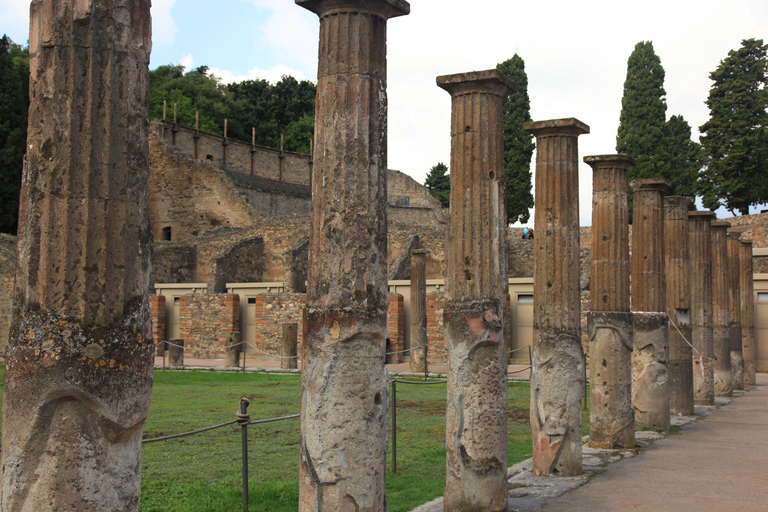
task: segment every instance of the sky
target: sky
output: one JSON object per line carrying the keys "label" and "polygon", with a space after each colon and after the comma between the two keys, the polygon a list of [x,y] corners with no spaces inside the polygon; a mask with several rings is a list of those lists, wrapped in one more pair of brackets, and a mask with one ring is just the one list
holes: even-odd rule
{"label": "sky", "polygon": [[[709,74],[743,39],[758,38],[768,41],[768,0],[647,0],[643,2],[621,2],[614,0],[527,0],[411,0],[411,15],[388,20],[389,168],[402,171],[422,183],[432,165],[450,162],[450,96],[434,84],[438,75],[489,69],[518,53],[525,61],[533,121],[575,117],[591,127],[591,134],[579,136],[579,156],[614,153],[628,56],[638,41],[651,41],[666,73],[667,117],[682,115],[692,127],[694,141],[699,139],[698,129],[710,116],[705,103],[710,86]],[[150,67],[179,62],[190,68],[204,65],[226,82],[260,77],[275,82],[284,74],[315,81],[317,68],[318,16],[285,0],[152,0],[153,44]],[[0,0],[0,29],[18,43],[28,40],[28,0]],[[591,168],[580,162],[580,224],[591,225]],[[720,219],[732,215],[722,208],[717,212]],[[750,210],[757,214],[765,205]]]}

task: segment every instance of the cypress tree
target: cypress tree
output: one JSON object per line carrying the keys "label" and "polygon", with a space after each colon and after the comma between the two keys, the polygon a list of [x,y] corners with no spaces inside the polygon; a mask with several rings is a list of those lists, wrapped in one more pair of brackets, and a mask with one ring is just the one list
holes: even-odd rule
{"label": "cypress tree", "polygon": [[713,82],[706,103],[710,111],[710,120],[700,127],[704,167],[701,173],[698,188],[703,197],[704,206],[713,210],[723,204],[732,212],[739,211],[743,214],[748,214],[750,205],[768,202],[768,100],[768,60],[766,56],[768,46],[758,39],[742,40],[742,47],[737,50],[731,50],[728,55],[710,75]]}
{"label": "cypress tree", "polygon": [[[670,169],[667,143],[665,138],[666,106],[664,83],[665,73],[659,58],[655,53],[651,41],[637,43],[628,61],[616,147],[617,152],[630,155],[635,159],[636,165],[630,168],[628,173],[630,182],[635,179],[661,177],[670,179]],[[630,220],[632,217],[632,198],[630,194]]]}
{"label": "cypress tree", "polygon": [[441,205],[445,208],[449,207],[450,195],[450,178],[447,174],[448,168],[444,163],[440,162],[432,167],[425,181],[424,185],[429,191],[431,195],[440,201]]}
{"label": "cypress tree", "polygon": [[670,169],[669,180],[673,186],[667,191],[667,195],[679,195],[693,197],[696,193],[695,184],[699,167],[699,159],[700,145],[691,139],[691,128],[682,115],[678,116],[672,116],[666,124],[664,132],[668,147]]}
{"label": "cypress tree", "polygon": [[528,221],[530,217],[530,210],[534,205],[534,198],[532,192],[532,180],[530,166],[534,148],[533,135],[523,130],[523,123],[532,121],[530,114],[530,102],[527,90],[528,82],[524,61],[521,57],[515,54],[512,58],[497,65],[498,70],[516,83],[518,92],[507,95],[503,102],[504,144],[504,151],[507,203],[507,216],[511,219],[516,217],[523,223]]}

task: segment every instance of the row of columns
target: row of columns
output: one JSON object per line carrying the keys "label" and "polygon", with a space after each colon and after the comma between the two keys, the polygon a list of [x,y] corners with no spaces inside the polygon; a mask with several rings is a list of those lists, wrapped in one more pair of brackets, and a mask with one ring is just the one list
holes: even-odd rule
{"label": "row of columns", "polygon": [[[152,236],[148,227],[147,74],[150,43],[149,1],[115,5],[101,2],[90,10],[71,0],[51,11],[35,0],[31,6],[30,65],[32,94],[29,141],[21,203],[13,330],[8,349],[3,414],[1,510],[52,509],[139,510],[141,432],[151,393],[153,351],[147,298]],[[385,344],[387,332],[386,173],[387,169],[386,20],[410,13],[405,0],[295,0],[320,18],[320,31],[307,306],[304,319],[299,510],[386,510],[384,491],[388,404]],[[445,323],[449,356],[445,510],[507,510],[507,352],[504,331],[506,290],[506,212],[501,100],[515,85],[495,70],[438,77],[437,84],[451,95],[451,220],[447,256]],[[663,408],[653,401],[667,393],[667,346],[662,261],[681,261],[663,253],[661,183],[637,182],[635,255],[649,251],[632,269],[634,283],[649,283],[635,292],[635,304],[650,312],[644,317],[630,314],[627,233],[626,170],[632,159],[616,155],[586,159],[596,172],[594,287],[590,327],[593,380],[593,442],[608,446],[634,443],[632,422],[656,422]],[[534,473],[570,475],[581,473],[581,401],[585,379],[585,356],[581,346],[579,276],[578,137],[590,128],[574,118],[525,124],[537,138],[534,345],[531,397]],[[690,269],[700,286],[689,286],[693,345],[703,365],[693,371],[694,398],[705,403],[714,394],[710,213],[690,213],[687,220]],[[738,292],[729,280],[727,308],[720,294],[718,327],[732,324],[724,312],[739,296],[745,365],[744,385],[754,384],[754,336],[751,322],[751,255],[748,244],[740,243]],[[718,354],[738,352],[738,341],[719,332]]]}

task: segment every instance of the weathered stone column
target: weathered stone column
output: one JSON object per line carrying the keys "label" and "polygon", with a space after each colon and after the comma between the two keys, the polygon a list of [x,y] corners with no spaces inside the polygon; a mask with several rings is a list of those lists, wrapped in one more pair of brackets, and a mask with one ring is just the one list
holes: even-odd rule
{"label": "weathered stone column", "polygon": [[149,406],[154,358],[148,293],[152,240],[148,214],[149,162],[148,137],[148,66],[151,43],[150,2],[50,1],[33,0],[30,13],[30,103],[27,148],[21,195],[12,327],[7,354],[3,407],[1,510],[86,510],[139,511],[142,426]]}
{"label": "weathered stone column", "polygon": [[628,155],[585,156],[584,161],[593,168],[592,252],[590,279],[590,311],[587,318],[590,343],[591,377],[590,398],[590,446],[598,448],[635,448],[635,423],[631,400],[632,377],[631,372],[632,335],[633,325],[630,303],[629,221],[627,192],[628,186],[627,169],[636,162]]}
{"label": "weathered stone column", "polygon": [[169,366],[184,366],[184,339],[180,338],[169,340],[168,361]]}
{"label": "weathered stone column", "polygon": [[410,355],[409,368],[411,372],[426,373],[428,364],[427,357],[427,327],[426,304],[426,258],[429,252],[424,249],[416,249],[411,252],[411,262],[410,311]]}
{"label": "weathered stone column", "polygon": [[752,386],[756,385],[756,360],[755,337],[755,316],[754,293],[753,268],[752,241],[742,237],[740,244],[740,272],[741,306],[742,344],[744,364],[744,386]]}
{"label": "weathered stone column", "polygon": [[730,350],[732,377],[732,390],[744,390],[744,362],[742,350],[741,305],[740,280],[741,276],[740,267],[740,233],[729,231],[727,235],[728,255],[729,302]]}
{"label": "weathered stone column", "polygon": [[670,428],[670,398],[668,368],[669,341],[664,269],[664,192],[670,185],[668,181],[662,178],[635,179],[631,184],[634,192],[632,253],[632,309],[640,314],[635,313],[634,346],[632,357],[632,402],[635,413],[635,420],[638,427]]}
{"label": "weathered stone column", "polygon": [[693,378],[692,349],[686,340],[691,341],[690,263],[688,244],[688,205],[694,202],[692,198],[680,196],[666,196],[664,207],[664,234],[666,307],[669,318],[674,323],[669,330],[669,368],[670,414],[690,416],[694,415]]}
{"label": "weathered stone column", "polygon": [[578,135],[589,133],[589,127],[575,118],[526,123],[523,128],[537,136],[537,146],[535,186],[534,293],[534,343],[530,409],[533,444],[533,473],[572,476],[582,472],[582,440],[581,402],[585,367],[584,355],[581,344],[581,308],[579,286],[580,266],[578,171]]}
{"label": "weathered stone column", "polygon": [[388,18],[408,14],[410,5],[402,0],[296,0],[297,4],[316,13],[320,18],[318,77],[315,122],[315,146],[312,186],[313,203],[309,255],[307,306],[304,325],[299,506],[299,511],[336,510],[380,511],[386,508],[384,495],[388,404],[385,350],[387,331],[387,173],[386,28]]}
{"label": "weathered stone column", "polygon": [[691,279],[691,313],[693,354],[694,400],[697,405],[714,405],[714,380],[713,365],[714,353],[712,319],[712,279],[711,256],[711,222],[716,216],[710,211],[695,211],[688,214],[689,224],[689,252]]}
{"label": "weathered stone column", "polygon": [[728,295],[729,295],[727,241],[727,231],[730,226],[728,222],[719,221],[711,223],[712,256],[713,320],[713,347],[715,359],[713,363],[715,396],[726,397],[732,396],[732,379],[730,357],[730,326]]}
{"label": "weathered stone column", "polygon": [[297,348],[298,342],[298,323],[283,323],[282,327],[281,366],[282,369],[297,369],[297,356],[298,352]]}
{"label": "weathered stone column", "polygon": [[506,210],[506,181],[504,170],[502,102],[504,95],[515,91],[514,83],[496,70],[485,71],[437,77],[437,84],[451,94],[451,219],[448,238],[444,320],[448,360],[446,425],[447,471],[444,501],[446,511],[507,511],[507,346],[504,328],[506,312],[507,275]]}
{"label": "weathered stone column", "polygon": [[224,367],[237,367],[239,364],[240,355],[243,348],[241,333],[238,331],[227,334],[225,342],[225,348]]}

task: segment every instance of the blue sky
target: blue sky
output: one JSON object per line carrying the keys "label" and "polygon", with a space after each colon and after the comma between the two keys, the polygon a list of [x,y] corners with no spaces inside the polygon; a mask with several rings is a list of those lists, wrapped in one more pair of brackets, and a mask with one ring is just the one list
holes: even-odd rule
{"label": "blue sky", "polygon": [[[579,137],[580,156],[614,153],[627,60],[637,41],[651,40],[666,72],[667,116],[684,115],[698,140],[698,129],[709,117],[705,102],[711,83],[708,76],[731,49],[738,48],[742,39],[755,37],[768,41],[768,0],[647,0],[643,2],[618,2],[614,0],[550,0],[546,2],[513,0],[411,0],[411,15],[388,21],[389,168],[401,170],[421,183],[432,165],[450,160],[450,97],[434,84],[438,75],[493,68],[517,52],[525,59],[533,120],[575,117],[589,125],[592,133]],[[294,0],[153,0],[153,49],[150,66],[179,62],[194,68],[204,64],[225,81],[259,78],[278,80],[283,73],[312,80],[316,78],[318,26],[317,16],[295,5]],[[28,38],[28,0],[0,0],[0,30],[21,43]],[[580,213],[582,226],[591,224],[591,169],[584,163],[580,167]],[[731,214],[719,209],[720,218]]]}

